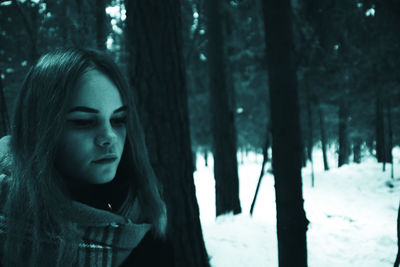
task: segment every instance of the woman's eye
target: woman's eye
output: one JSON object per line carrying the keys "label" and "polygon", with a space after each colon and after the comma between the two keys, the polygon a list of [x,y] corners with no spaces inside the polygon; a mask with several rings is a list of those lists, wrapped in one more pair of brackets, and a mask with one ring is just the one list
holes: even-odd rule
{"label": "woman's eye", "polygon": [[71,122],[73,126],[80,128],[85,128],[90,127],[95,125],[95,120],[91,119],[72,119],[68,121]]}
{"label": "woman's eye", "polygon": [[124,126],[126,123],[126,117],[118,117],[120,118],[115,118],[111,119],[111,123],[115,126]]}

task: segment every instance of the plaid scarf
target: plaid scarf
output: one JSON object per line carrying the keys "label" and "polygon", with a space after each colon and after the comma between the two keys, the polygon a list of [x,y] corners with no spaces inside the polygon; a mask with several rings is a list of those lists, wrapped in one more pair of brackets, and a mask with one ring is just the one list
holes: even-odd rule
{"label": "plaid scarf", "polygon": [[[90,267],[94,266],[103,267],[120,266],[140,243],[145,235],[149,232],[151,225],[144,223],[133,223],[140,221],[140,208],[137,200],[135,201],[133,209],[127,211],[125,217],[105,210],[97,209],[82,203],[75,201],[73,203],[73,213],[66,219],[78,225],[78,230],[81,235],[81,241],[78,247],[77,258],[68,263],[58,262],[56,249],[58,245],[56,240],[47,240],[44,244],[44,249],[43,253],[46,263],[41,262],[41,266],[61,266],[70,265],[74,262],[73,266],[84,267]],[[0,214],[0,242],[3,242],[4,237],[7,230],[6,218]],[[1,194],[7,193],[4,186],[5,180],[10,179],[3,174],[0,174]],[[124,208],[123,204],[120,210]],[[4,199],[4,195],[0,198]]]}
{"label": "plaid scarf", "polygon": [[101,267],[120,266],[124,261],[138,245],[145,235],[151,228],[151,224],[137,224],[132,222],[132,220],[137,221],[135,214],[138,214],[138,206],[136,200],[134,209],[125,217],[106,211],[94,208],[78,202],[74,203],[77,213],[73,215],[76,219],[72,222],[77,222],[79,226],[83,231],[82,241],[79,245],[78,254],[78,266],[103,266]]}
{"label": "plaid scarf", "polygon": [[[61,266],[70,265],[74,262],[74,266],[81,267],[90,267],[94,266],[103,267],[112,267],[121,265],[138,245],[146,234],[152,228],[150,224],[141,223],[139,202],[135,200],[133,209],[129,209],[125,206],[132,200],[132,196],[128,194],[127,198],[118,211],[117,214],[112,212],[92,207],[77,201],[73,201],[73,211],[65,219],[77,225],[81,237],[81,241],[78,247],[77,259],[73,259],[68,263],[58,262],[56,250],[58,246],[57,241],[47,240],[44,244],[44,256],[46,263],[40,262],[41,266]],[[7,136],[0,139],[0,197],[1,203],[3,206],[9,190],[7,179],[11,179],[9,168],[11,164],[11,159],[8,145],[10,136]],[[4,237],[7,230],[6,218],[0,213],[0,243],[3,242]],[[123,216],[118,214],[124,214]]]}

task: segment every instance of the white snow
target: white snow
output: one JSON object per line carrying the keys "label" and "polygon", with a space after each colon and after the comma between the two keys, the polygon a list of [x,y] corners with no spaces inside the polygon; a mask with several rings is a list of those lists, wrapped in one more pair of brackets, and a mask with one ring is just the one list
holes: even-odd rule
{"label": "white snow", "polygon": [[[395,148],[394,153],[394,180],[390,176],[391,164],[386,164],[386,171],[382,173],[382,164],[378,164],[372,156],[365,152],[362,164],[349,164],[337,169],[336,155],[331,148],[329,160],[331,169],[324,173],[321,151],[316,149],[313,155],[315,174],[315,187],[311,188],[311,164],[302,169],[304,205],[307,217],[310,223],[307,233],[308,267],[378,267],[392,266],[397,252],[396,222],[400,196],[400,148]],[[230,214],[215,218],[215,193],[212,163],[212,157],[209,158],[209,166],[205,167],[203,158],[198,154],[197,161],[197,170],[194,175],[201,220],[206,247],[213,267],[271,267],[278,266],[274,180],[270,172],[264,176],[252,217],[248,214],[258,180],[262,160],[262,156],[257,154],[249,154],[239,166],[240,186],[241,214],[235,216]]]}

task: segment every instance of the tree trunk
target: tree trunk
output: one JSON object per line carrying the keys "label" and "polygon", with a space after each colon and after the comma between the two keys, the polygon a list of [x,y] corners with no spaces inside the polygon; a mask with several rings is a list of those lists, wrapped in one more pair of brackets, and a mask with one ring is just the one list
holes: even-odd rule
{"label": "tree trunk", "polygon": [[174,255],[174,266],[180,267],[209,266],[208,258],[203,239],[199,216],[199,209],[197,204],[193,179],[192,153],[190,141],[187,96],[187,90],[185,82],[185,72],[182,51],[182,33],[180,1],[137,0],[135,1],[126,1],[127,19],[127,46],[130,58],[129,72],[131,84],[136,94],[136,102],[144,128],[150,159],[156,174],[163,186],[165,199],[168,211],[168,224],[167,239],[173,247]]}
{"label": "tree trunk", "polygon": [[36,60],[38,56],[37,45],[37,35],[39,27],[38,28],[37,18],[38,10],[37,6],[36,6],[29,1],[28,1],[27,5],[33,5],[31,6],[30,6],[29,10],[24,10],[24,9],[20,2],[16,0],[12,0],[12,2],[17,9],[17,10],[21,17],[23,21],[24,27],[31,44],[30,49],[30,62],[32,63]]}
{"label": "tree trunk", "polygon": [[208,167],[208,149],[204,149],[204,154],[205,166]]}
{"label": "tree trunk", "polygon": [[59,25],[61,33],[60,32],[63,43],[64,44],[68,46],[70,43],[71,42],[70,37],[70,24],[69,26],[70,21],[68,12],[69,10],[68,0],[61,0],[61,5],[60,7],[62,11],[60,20],[60,25]]}
{"label": "tree trunk", "polygon": [[394,267],[399,267],[400,261],[400,205],[398,210],[397,225],[397,242],[398,248],[397,255],[395,260]]}
{"label": "tree trunk", "polygon": [[300,141],[301,143],[301,165],[302,167],[306,167],[307,163],[307,149],[305,143],[304,145],[304,141],[302,137]]}
{"label": "tree trunk", "polygon": [[394,176],[393,156],[392,152],[393,146],[393,138],[392,113],[391,100],[389,99],[387,103],[387,115],[388,133],[388,137],[387,154],[386,159],[387,157],[387,161],[391,163],[391,177],[393,180]]}
{"label": "tree trunk", "polygon": [[311,184],[313,188],[314,186],[314,179],[315,181],[314,173],[314,169],[312,156],[313,144],[313,135],[312,106],[311,92],[309,91],[311,90],[307,85],[307,99],[306,104],[307,108],[308,128],[307,156],[311,166]]}
{"label": "tree trunk", "polygon": [[348,109],[347,105],[346,100],[342,99],[339,104],[339,152],[338,163],[338,167],[340,167],[345,164],[349,164],[349,156],[348,123]]}
{"label": "tree trunk", "polygon": [[269,75],[270,106],[271,104],[273,168],[275,179],[276,206],[277,212],[278,257],[280,267],[290,267],[294,266],[307,267],[307,255],[306,234],[308,223],[303,206],[301,171],[301,151],[298,98],[292,31],[292,18],[290,0],[273,1],[269,0],[263,0],[263,8],[267,54],[267,63]]}
{"label": "tree trunk", "polygon": [[216,216],[230,212],[237,214],[241,212],[239,196],[239,183],[236,152],[236,132],[234,122],[234,112],[231,100],[233,93],[227,84],[226,77],[226,72],[223,34],[221,16],[221,1],[206,0],[205,4],[207,19],[208,45],[208,60],[210,75],[210,100],[212,115],[213,151],[214,161],[214,169],[216,197]]}
{"label": "tree trunk", "polygon": [[376,155],[378,162],[385,162],[385,151],[384,147],[385,142],[384,135],[384,122],[383,109],[382,98],[382,94],[381,90],[377,87],[376,92]]}
{"label": "tree trunk", "polygon": [[270,146],[270,134],[269,127],[267,127],[266,137],[266,141],[265,144],[263,148],[263,159],[262,166],[255,193],[251,206],[250,211],[250,215],[252,216],[255,204],[258,194],[262,179],[264,175],[265,171],[265,166],[268,161],[268,150]]}
{"label": "tree trunk", "polygon": [[329,167],[327,157],[327,148],[326,133],[324,119],[323,111],[321,105],[321,103],[318,103],[318,111],[320,127],[321,142],[323,158],[324,168],[325,171],[329,170]]}
{"label": "tree trunk", "polygon": [[0,70],[0,137],[7,135],[9,133],[10,127],[9,119],[7,109],[5,98],[1,75],[2,73]]}
{"label": "tree trunk", "polygon": [[105,25],[106,19],[106,11],[105,13],[106,5],[106,0],[96,0],[95,10],[96,24],[96,44],[98,49],[101,50],[105,50],[106,48],[106,29]]}
{"label": "tree trunk", "polygon": [[361,163],[361,139],[356,137],[353,143],[353,159],[354,163]]}

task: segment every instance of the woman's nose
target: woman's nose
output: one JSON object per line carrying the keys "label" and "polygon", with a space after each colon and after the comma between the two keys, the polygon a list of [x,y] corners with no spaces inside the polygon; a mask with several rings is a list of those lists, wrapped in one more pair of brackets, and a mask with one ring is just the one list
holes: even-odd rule
{"label": "woman's nose", "polygon": [[95,138],[95,144],[101,147],[106,147],[110,146],[114,144],[116,137],[116,133],[115,135],[113,128],[110,126],[112,125],[105,125]]}

